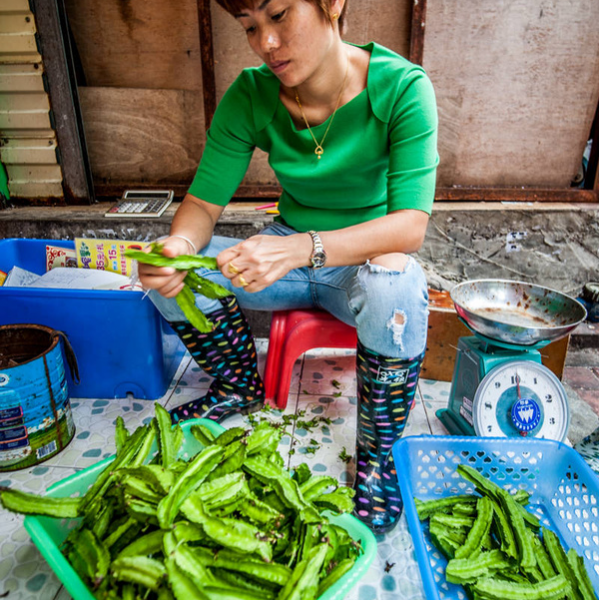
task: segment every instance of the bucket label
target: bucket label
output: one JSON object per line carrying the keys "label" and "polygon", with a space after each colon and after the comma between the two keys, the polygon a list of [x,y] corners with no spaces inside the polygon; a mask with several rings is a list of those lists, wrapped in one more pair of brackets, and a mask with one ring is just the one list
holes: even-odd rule
{"label": "bucket label", "polygon": [[0,429],[0,449],[4,443],[19,440],[27,437],[27,431],[24,425],[7,429]]}
{"label": "bucket label", "polygon": [[41,448],[38,448],[36,453],[38,459],[42,459],[51,454],[57,451],[56,441],[52,441]]}
{"label": "bucket label", "polygon": [[22,416],[21,416],[11,419],[0,420],[0,429],[3,429],[15,427],[19,425],[23,424],[23,420]]}
{"label": "bucket label", "polygon": [[5,427],[3,421],[8,420],[15,419],[19,419],[23,417],[23,412],[21,406],[14,407],[3,409],[0,408],[0,427]]}
{"label": "bucket label", "polygon": [[[4,453],[17,449],[25,449],[23,454],[24,458],[30,454],[29,441],[27,435],[16,440],[0,443],[0,457],[4,457]],[[0,465],[4,460],[0,458]]]}
{"label": "bucket label", "polygon": [[4,373],[0,373],[0,387],[6,386],[10,381],[10,377],[6,374]]}

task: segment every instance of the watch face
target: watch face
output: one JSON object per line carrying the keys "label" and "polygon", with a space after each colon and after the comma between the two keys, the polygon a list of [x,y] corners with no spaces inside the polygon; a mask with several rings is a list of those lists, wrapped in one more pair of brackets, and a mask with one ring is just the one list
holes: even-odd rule
{"label": "watch face", "polygon": [[324,265],[326,260],[326,256],[324,252],[317,252],[315,253],[314,253],[311,260],[312,260],[312,267],[315,268],[322,268]]}

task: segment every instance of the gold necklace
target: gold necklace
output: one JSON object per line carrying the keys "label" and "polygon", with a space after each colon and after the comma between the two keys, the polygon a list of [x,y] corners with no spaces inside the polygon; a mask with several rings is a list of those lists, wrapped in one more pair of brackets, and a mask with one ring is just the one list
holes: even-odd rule
{"label": "gold necklace", "polygon": [[297,90],[295,90],[295,98],[302,117],[311,136],[316,146],[314,152],[320,160],[324,152],[323,145],[338,109],[341,98],[346,85],[349,69],[349,57],[347,57],[347,62],[345,74],[341,89],[338,96],[336,104],[328,125],[322,138],[319,143],[310,127],[304,112]]}

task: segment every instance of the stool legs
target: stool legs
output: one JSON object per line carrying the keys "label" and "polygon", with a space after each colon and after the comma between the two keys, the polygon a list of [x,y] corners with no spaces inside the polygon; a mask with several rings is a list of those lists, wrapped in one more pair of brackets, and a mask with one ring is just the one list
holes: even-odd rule
{"label": "stool legs", "polygon": [[401,514],[403,507],[391,451],[394,442],[402,436],[415,395],[419,373],[424,355],[409,359],[387,358],[367,349],[358,342],[356,359],[357,365],[358,411],[357,438],[356,442],[355,515],[376,533],[385,533],[394,527]]}
{"label": "stool legs", "polygon": [[235,297],[228,297],[222,300],[223,308],[208,315],[215,326],[212,332],[202,334],[187,321],[169,323],[186,346],[195,362],[208,374],[215,377],[207,394],[203,397],[175,408],[170,412],[174,422],[191,418],[209,418],[219,422],[237,412],[246,413],[258,410],[262,407],[264,399],[264,387],[257,368],[257,352],[247,320],[241,311]]}

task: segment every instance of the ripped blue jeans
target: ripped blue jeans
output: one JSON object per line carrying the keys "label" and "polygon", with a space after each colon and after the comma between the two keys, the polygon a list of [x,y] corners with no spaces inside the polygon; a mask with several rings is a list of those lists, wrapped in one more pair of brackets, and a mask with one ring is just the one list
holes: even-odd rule
{"label": "ripped blue jeans", "polygon": [[[318,308],[327,311],[346,323],[356,327],[359,340],[367,348],[385,357],[398,358],[409,358],[419,355],[425,350],[428,318],[428,298],[426,278],[420,266],[412,256],[408,261],[403,271],[392,271],[384,267],[368,262],[360,266],[332,267],[315,270],[306,267],[294,270],[264,290],[256,293],[245,292],[242,288],[235,288],[220,272],[203,269],[198,270],[199,275],[215,281],[235,292],[241,309],[274,311],[281,310]],[[170,322],[186,320],[175,299],[166,299],[156,292],[151,290],[150,297],[163,316]],[[209,244],[199,253],[208,256],[216,256],[223,250],[242,240],[215,235]],[[221,308],[220,302],[197,295],[196,304],[201,311],[207,314]],[[267,226],[261,233],[265,235],[290,235],[297,232],[277,222]]]}

